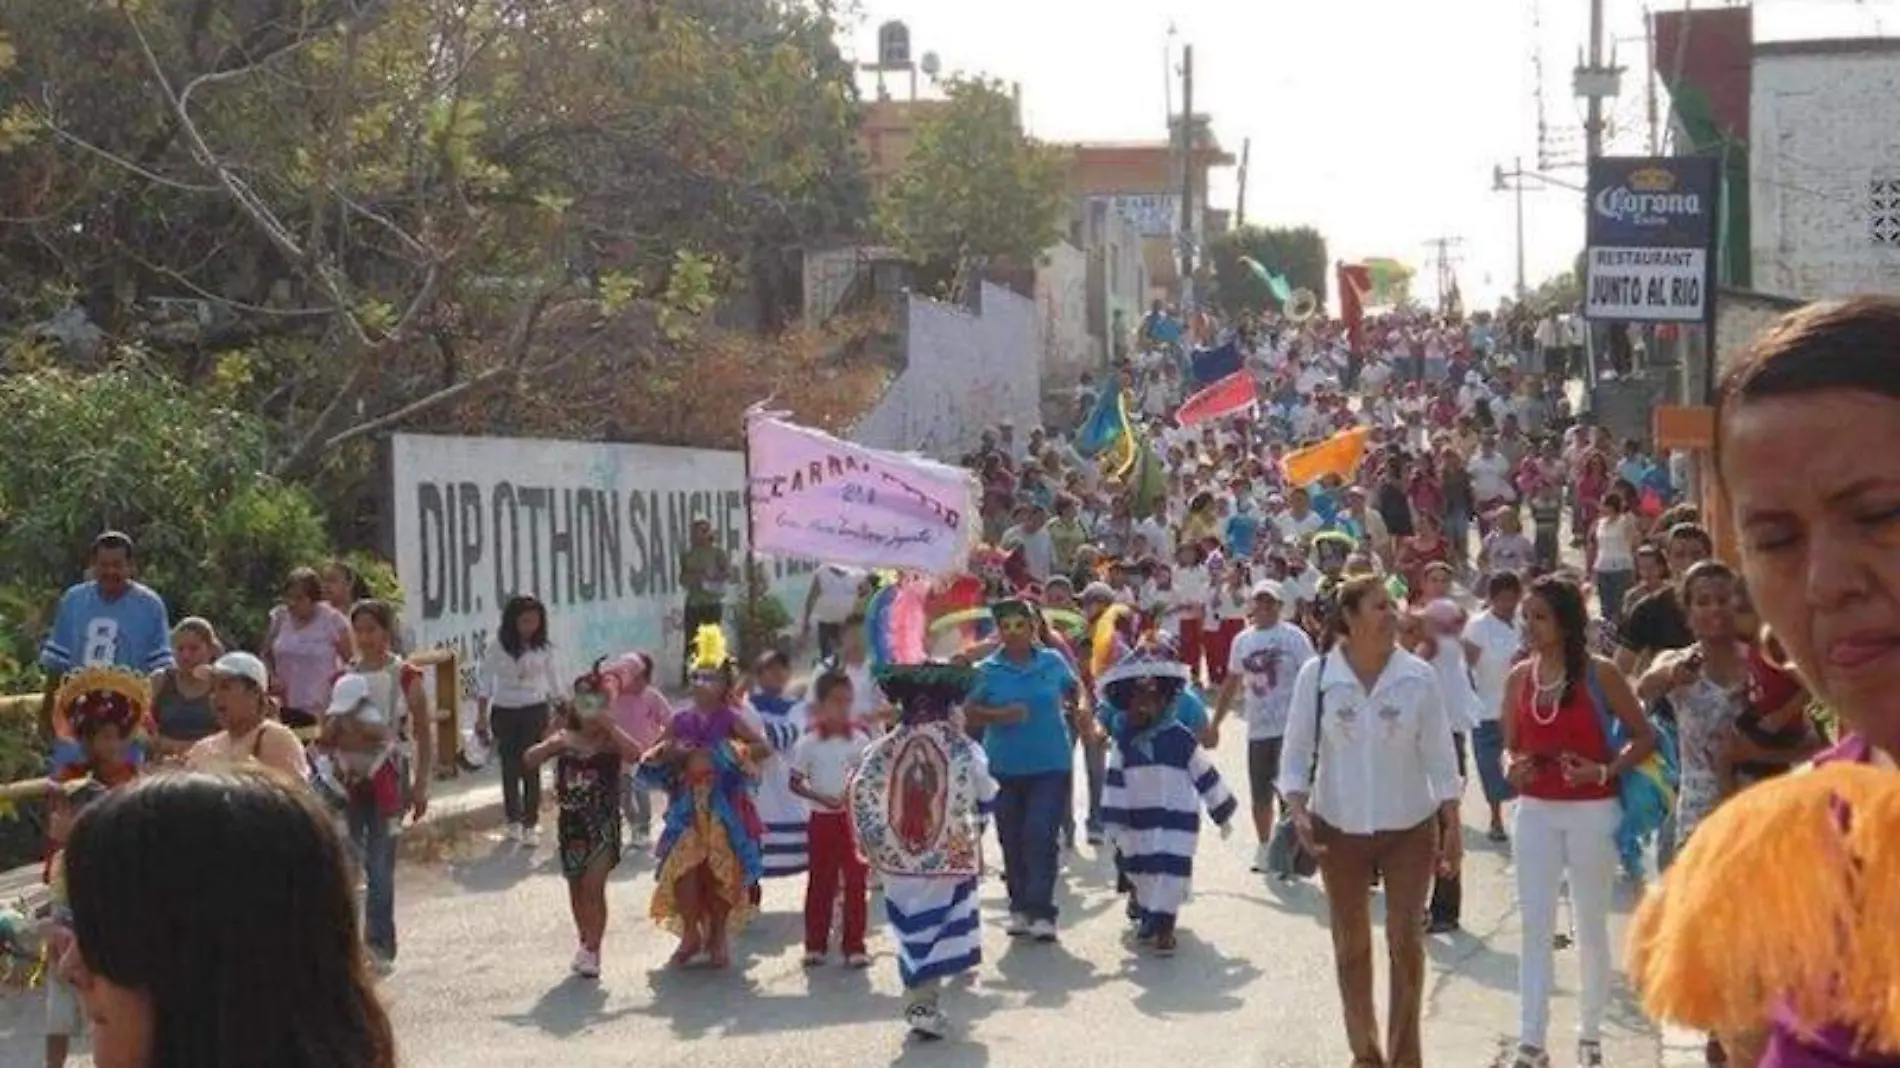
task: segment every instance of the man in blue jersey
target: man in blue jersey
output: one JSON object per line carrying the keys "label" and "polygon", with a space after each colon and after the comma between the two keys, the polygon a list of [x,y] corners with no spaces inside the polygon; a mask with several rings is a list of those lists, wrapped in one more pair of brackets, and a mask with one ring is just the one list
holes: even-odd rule
{"label": "man in blue jersey", "polygon": [[42,712],[42,727],[50,727],[51,699],[61,679],[75,669],[93,666],[116,666],[146,674],[173,666],[168,609],[157,593],[132,579],[136,552],[131,537],[116,531],[107,531],[94,538],[89,555],[89,579],[67,589],[61,598],[50,629],[40,648],[39,663],[47,677],[46,699]]}

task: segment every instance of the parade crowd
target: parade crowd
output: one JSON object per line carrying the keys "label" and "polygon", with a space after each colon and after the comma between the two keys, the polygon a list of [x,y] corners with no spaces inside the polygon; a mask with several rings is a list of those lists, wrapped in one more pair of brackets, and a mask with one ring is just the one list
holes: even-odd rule
{"label": "parade crowd", "polygon": [[[782,651],[740,665],[728,649],[716,594],[731,566],[700,530],[681,570],[692,616],[683,701],[663,695],[675,668],[639,650],[578,666],[550,641],[549,607],[525,592],[508,602],[478,671],[475,739],[499,764],[510,842],[539,843],[544,769],[551,765],[555,841],[573,912],[575,974],[599,976],[609,924],[609,876],[628,848],[651,849],[656,873],[646,916],[678,937],[673,966],[724,968],[768,878],[805,880],[803,963],[864,968],[888,948],[907,992],[902,1026],[924,1040],[951,1034],[944,980],[981,965],[980,882],[1001,878],[1010,937],[1051,944],[1064,933],[1056,893],[1066,855],[1081,848],[1112,854],[1134,945],[1162,957],[1178,952],[1204,820],[1230,836],[1243,807],[1262,879],[1318,879],[1326,895],[1346,1040],[1356,1066],[1421,1066],[1427,939],[1461,930],[1462,801],[1473,778],[1489,813],[1478,833],[1510,847],[1523,923],[1514,1068],[1547,1066],[1554,954],[1574,945],[1581,966],[1576,1063],[1597,1066],[1616,957],[1608,926],[1616,879],[1653,880],[1730,797],[1817,755],[1834,742],[1784,651],[1767,643],[1741,575],[1721,562],[1684,488],[1687,465],[1575,416],[1564,380],[1529,371],[1536,354],[1467,321],[1398,313],[1358,325],[1267,316],[1228,324],[1156,307],[1141,324],[1132,357],[1084,388],[1061,429],[994,427],[962,462],[980,480],[983,541],[962,575],[925,577],[820,565],[798,621],[822,649],[809,677]],[[397,959],[395,846],[405,821],[426,813],[435,755],[420,671],[403,660],[397,615],[337,564],[291,574],[261,649],[225,650],[210,620],[169,621],[160,595],[136,583],[132,539],[107,532],[91,545],[89,579],[66,592],[43,650],[54,751],[47,1063],[56,1067],[89,1017],[99,1060],[121,1015],[97,1009],[101,979],[60,851],[180,765],[240,793],[275,791],[228,769],[260,764],[310,788],[293,806],[336,828],[361,887],[366,967],[386,973]],[[1390,987],[1383,1026],[1375,1013],[1371,901],[1383,894]],[[1224,783],[1209,753],[1244,732],[1247,782]],[[871,930],[874,902],[890,932],[881,946]],[[1712,1034],[1710,1063],[1730,1056]]]}

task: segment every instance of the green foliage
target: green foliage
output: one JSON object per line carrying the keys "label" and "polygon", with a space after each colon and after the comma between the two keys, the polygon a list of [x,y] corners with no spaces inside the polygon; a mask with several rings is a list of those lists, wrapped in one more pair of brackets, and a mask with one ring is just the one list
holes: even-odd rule
{"label": "green foliage", "polygon": [[1216,281],[1215,304],[1226,316],[1280,310],[1265,284],[1239,261],[1248,256],[1269,270],[1285,277],[1292,289],[1309,289],[1325,304],[1331,265],[1324,236],[1311,227],[1277,228],[1249,226],[1217,236],[1208,244]]}
{"label": "green foliage", "polygon": [[909,153],[878,209],[878,223],[889,241],[923,267],[924,277],[947,278],[965,263],[1005,259],[1022,266],[1034,263],[1063,233],[1067,160],[1060,149],[1037,142],[1021,131],[1015,97],[1003,83],[986,79],[952,79],[945,84],[946,104],[921,118]]}
{"label": "green foliage", "polygon": [[7,618],[8,654],[15,663],[28,663],[60,590],[82,577],[85,546],[101,529],[124,529],[140,544],[140,578],[166,596],[174,616],[205,615],[238,644],[250,644],[262,633],[265,616],[288,569],[326,556],[323,516],[307,492],[264,476],[269,457],[265,428],[257,418],[217,408],[170,377],[131,361],[92,376],[51,369],[0,379],[0,454],[9,458],[0,471],[0,609]]}

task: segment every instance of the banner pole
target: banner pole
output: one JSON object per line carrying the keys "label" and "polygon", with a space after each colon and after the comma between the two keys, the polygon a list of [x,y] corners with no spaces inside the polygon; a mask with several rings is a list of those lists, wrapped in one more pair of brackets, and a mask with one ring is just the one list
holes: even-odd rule
{"label": "banner pole", "polygon": [[[756,523],[755,518],[751,428],[757,413],[748,410],[744,418],[742,449],[742,470],[745,483],[746,539],[744,554],[745,610],[744,625],[741,629],[741,644],[759,617],[761,598],[760,584],[757,580]],[[750,650],[755,656],[759,650]]]}

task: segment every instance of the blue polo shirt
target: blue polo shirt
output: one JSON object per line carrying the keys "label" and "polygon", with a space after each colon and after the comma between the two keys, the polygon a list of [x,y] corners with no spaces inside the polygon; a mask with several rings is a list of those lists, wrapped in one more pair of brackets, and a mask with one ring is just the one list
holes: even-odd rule
{"label": "blue polo shirt", "polygon": [[1063,708],[1064,697],[1079,691],[1079,680],[1065,657],[1053,649],[1037,646],[1026,661],[1017,664],[999,650],[977,664],[977,681],[968,698],[971,703],[992,706],[1023,705],[1029,713],[1022,723],[989,725],[984,732],[983,742],[992,774],[999,776],[1021,776],[1068,771],[1072,766],[1071,739]]}

